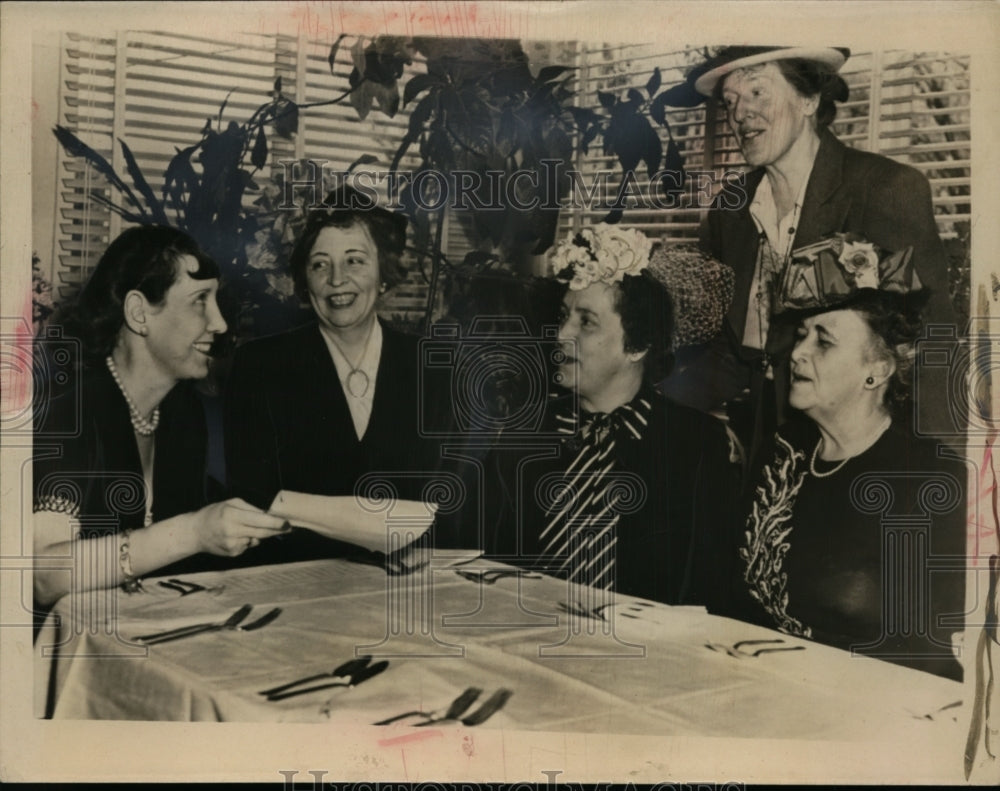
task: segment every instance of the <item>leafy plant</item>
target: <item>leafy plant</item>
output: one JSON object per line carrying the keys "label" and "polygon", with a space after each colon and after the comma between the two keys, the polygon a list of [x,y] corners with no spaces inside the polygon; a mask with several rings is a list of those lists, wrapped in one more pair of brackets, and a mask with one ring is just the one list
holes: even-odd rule
{"label": "leafy plant", "polygon": [[[208,118],[196,143],[176,150],[163,174],[163,187],[157,196],[125,141],[118,139],[131,186],[105,158],[63,126],[56,126],[53,133],[69,155],[83,158],[108,180],[111,196],[94,191],[89,197],[128,222],[138,224],[168,224],[186,231],[219,263],[224,278],[220,298],[227,313],[239,320],[230,322],[232,331],[250,327],[257,334],[280,330],[295,320],[299,308],[278,256],[273,255],[273,226],[279,214],[268,215],[268,195],[254,179],[267,163],[271,149],[267,132],[289,140],[296,134],[301,109],[339,103],[353,94],[353,88],[328,101],[300,105],[284,95],[280,75],[274,82],[270,100],[261,104],[245,122],[223,121],[230,93],[223,101],[215,118]],[[245,206],[246,193],[263,193],[251,209]]]}
{"label": "leafy plant", "polygon": [[52,285],[44,276],[41,271],[41,260],[34,251],[31,258],[32,267],[32,321],[35,335],[39,334],[44,327],[47,320],[53,313],[57,306],[53,299],[52,292]]}
{"label": "leafy plant", "polygon": [[[420,184],[439,185],[437,174],[469,173],[466,210],[454,214],[478,246],[466,259],[466,264],[501,261],[505,269],[525,273],[528,256],[543,253],[555,241],[559,204],[569,193],[575,151],[586,153],[598,139],[606,155],[616,156],[624,181],[634,181],[640,164],[669,196],[681,191],[684,179],[683,160],[666,118],[667,106],[684,106],[688,98],[664,87],[657,68],[641,90],[631,88],[622,96],[600,91],[596,107],[581,106],[573,87],[575,67],[549,64],[533,73],[527,56],[517,40],[407,37],[356,38],[351,50],[354,67],[349,76],[353,105],[362,119],[375,107],[390,116],[402,108],[410,108],[407,131],[396,146],[389,173],[399,175],[408,155],[418,155],[417,165],[409,180],[399,179],[398,200],[415,227],[415,245],[427,251],[433,262],[428,313],[435,303],[437,283],[444,261],[441,250],[444,213],[427,210],[437,204],[436,195],[414,194]],[[502,180],[528,170],[534,179],[519,178],[497,204]],[[402,85],[406,67],[422,56],[427,71],[413,75]],[[605,222],[619,222],[626,207],[620,203],[612,205]],[[669,139],[665,152],[654,124],[666,129]],[[444,266],[451,277],[466,277],[469,273]],[[344,36],[331,48],[331,64]]]}

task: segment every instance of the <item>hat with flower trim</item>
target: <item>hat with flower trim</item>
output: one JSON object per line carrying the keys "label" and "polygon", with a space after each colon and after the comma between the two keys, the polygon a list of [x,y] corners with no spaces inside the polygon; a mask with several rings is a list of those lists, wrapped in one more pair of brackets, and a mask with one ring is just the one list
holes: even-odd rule
{"label": "hat with flower trim", "polygon": [[639,230],[601,223],[570,234],[549,255],[550,271],[556,279],[568,285],[570,290],[581,290],[598,281],[610,285],[622,282],[624,276],[645,277],[652,287],[660,286],[669,294],[674,310],[673,349],[705,343],[719,332],[733,296],[735,276],[731,268],[717,261],[691,244],[660,245],[654,250],[652,241]]}
{"label": "hat with flower trim", "polygon": [[899,295],[923,291],[923,286],[913,266],[911,246],[897,252],[887,251],[856,234],[840,233],[792,252],[777,297],[773,302],[775,314],[793,310],[810,310],[835,307],[844,304],[863,290],[872,290]]}

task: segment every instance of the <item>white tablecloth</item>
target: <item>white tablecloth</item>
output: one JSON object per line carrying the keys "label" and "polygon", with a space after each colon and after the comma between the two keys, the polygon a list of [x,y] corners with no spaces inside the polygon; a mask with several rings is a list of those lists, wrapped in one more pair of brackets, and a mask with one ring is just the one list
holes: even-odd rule
{"label": "white tablecloth", "polygon": [[[608,607],[601,594],[551,578],[506,576],[484,583],[459,574],[507,567],[481,560],[466,563],[446,553],[421,572],[391,577],[380,568],[336,560],[194,575],[187,578],[211,589],[184,597],[147,579],[144,593],[101,592],[81,601],[68,598],[58,604],[36,641],[36,708],[54,718],[272,722],[349,721],[365,726],[406,711],[440,711],[470,686],[483,689],[480,702],[501,687],[514,692],[505,708],[478,727],[571,732],[845,740],[895,740],[958,729],[963,696],[961,684],[709,614],[698,608],[670,607],[618,595]],[[390,662],[387,671],[355,687],[332,689],[271,703],[257,691],[331,668],[364,653]],[[284,611],[277,620],[256,632],[222,631],[148,647],[131,643],[131,638],[179,625],[223,618],[245,602],[255,605],[249,621],[277,605]],[[386,730],[405,730],[418,720],[385,726]],[[574,615],[596,609],[603,618]]]}

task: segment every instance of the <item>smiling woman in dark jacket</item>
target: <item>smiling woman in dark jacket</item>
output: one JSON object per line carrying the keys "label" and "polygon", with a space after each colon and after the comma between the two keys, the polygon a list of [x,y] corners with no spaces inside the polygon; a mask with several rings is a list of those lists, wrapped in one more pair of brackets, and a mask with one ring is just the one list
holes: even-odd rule
{"label": "smiling woman in dark jacket", "polygon": [[[346,188],[328,196],[323,207],[313,209],[289,261],[297,292],[310,303],[317,320],[300,328],[247,343],[237,350],[227,390],[226,409],[227,467],[231,492],[267,509],[280,489],[335,497],[353,495],[358,481],[367,473],[383,473],[403,499],[420,499],[423,487],[438,466],[437,447],[421,438],[418,421],[420,405],[418,339],[393,330],[379,319],[375,311],[380,296],[405,276],[400,260],[405,246],[406,218],[370,204],[359,194]],[[242,563],[266,563],[344,554],[345,545],[301,530],[241,557]]]}

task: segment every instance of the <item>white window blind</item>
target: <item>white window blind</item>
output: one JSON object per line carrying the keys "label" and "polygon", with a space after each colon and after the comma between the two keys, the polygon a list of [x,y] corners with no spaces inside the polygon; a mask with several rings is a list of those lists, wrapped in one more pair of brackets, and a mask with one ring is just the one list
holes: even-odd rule
{"label": "white window blind", "polygon": [[[344,92],[353,63],[348,46],[339,49],[332,76],[327,60],[331,42],[289,36],[235,35],[226,40],[149,32],[127,32],[99,38],[66,33],[62,45],[61,123],[108,160],[126,183],[132,185],[117,139],[124,139],[157,197],[161,197],[164,171],[177,149],[198,143],[207,118],[220,131],[230,122],[243,123],[268,99],[279,76],[283,94],[301,105],[328,102]],[[290,141],[268,131],[269,154],[266,167],[254,174],[255,183],[264,184],[286,162],[308,159],[323,163],[327,175],[344,171],[364,153],[377,158],[372,168],[386,171],[408,121],[406,111],[391,119],[374,110],[362,121],[347,100],[337,104],[304,109],[299,116],[299,133]],[[70,157],[60,150],[60,194],[58,198],[54,258],[57,262],[59,297],[68,297],[88,275],[107,246],[123,227],[123,220],[93,200],[94,195],[122,203],[103,176],[79,157]],[[423,312],[427,283],[417,270],[407,281],[394,289],[384,311],[406,321]],[[289,165],[289,176],[302,178],[304,170]],[[248,190],[243,205],[251,204],[260,194]],[[225,100],[225,108],[220,119],[218,110]]]}
{"label": "white window blind", "polygon": [[[331,41],[288,36],[234,35],[227,39],[145,32],[129,32],[98,37],[67,33],[62,40],[61,123],[113,163],[118,173],[131,185],[117,139],[125,139],[156,195],[160,195],[165,167],[178,148],[196,143],[208,118],[218,129],[220,104],[226,100],[220,128],[230,121],[244,122],[270,95],[275,79],[281,76],[283,93],[303,106],[329,102],[347,89],[353,36],[339,48],[332,76],[328,59]],[[939,228],[944,238],[967,238],[970,213],[969,60],[968,56],[895,51],[854,53],[841,71],[852,91],[849,101],[840,105],[832,130],[847,144],[882,153],[919,168],[931,182]],[[376,158],[366,169],[385,173],[405,131],[412,104],[390,119],[375,108],[362,120],[348,101],[333,105],[306,107],[299,115],[299,133],[290,141],[269,132],[269,164],[253,178],[264,183],[279,161],[311,159],[326,164],[327,173],[343,172],[363,154]],[[122,220],[90,199],[94,194],[120,201],[101,176],[81,158],[60,152],[55,248],[58,296],[65,298],[86,277],[109,242],[121,229]],[[659,67],[664,88],[682,81],[687,70],[702,59],[704,47],[669,49],[655,45],[562,44],[555,50],[562,65],[576,65],[574,88],[579,106],[599,108],[598,91],[620,94],[632,87],[642,90],[654,69]],[[745,166],[719,109],[706,116],[706,105],[688,109],[667,108],[670,130],[683,155],[687,172],[710,171],[716,176]],[[694,240],[704,209],[691,183],[675,209],[626,210],[621,222],[668,241]],[[382,313],[407,321],[417,319],[426,308],[427,274],[414,268],[408,280],[392,291]],[[585,155],[578,147],[574,166],[588,187],[605,170],[612,199],[621,183],[620,167],[613,157],[602,155],[600,137]],[[472,246],[454,215],[446,217],[443,253],[456,264]],[[562,230],[601,220],[607,208],[565,209],[560,220]],[[544,65],[545,46],[526,43],[534,71]],[[414,170],[417,145],[400,168]],[[416,61],[400,82],[426,69]],[[666,150],[667,131],[654,124]],[[574,53],[574,63],[564,63],[567,52]],[[251,203],[257,195],[248,191],[244,202]]]}
{"label": "white window blind", "polygon": [[[944,238],[965,237],[970,214],[970,178],[969,57],[965,55],[895,51],[853,53],[840,71],[850,89],[849,101],[840,104],[831,130],[846,144],[885,155],[920,169],[930,180],[939,231]],[[630,87],[641,90],[657,66],[660,70],[664,87],[681,81],[689,67],[703,60],[703,46],[669,50],[653,45],[582,45],[581,106],[598,107],[598,91],[620,94]],[[745,163],[726,124],[724,112],[713,104],[690,109],[669,108],[666,115],[674,138],[683,153],[687,171],[712,171],[717,180],[728,170],[745,170]],[[627,210],[621,222],[668,241],[695,239],[703,211],[694,200],[695,186],[689,177],[688,190],[677,209]],[[598,141],[586,155],[580,152],[576,163],[589,185],[601,169],[614,172],[609,181],[612,196],[621,183],[620,167],[614,157],[602,155]],[[607,212],[606,208],[571,212],[564,222],[574,227],[601,219]],[[665,129],[654,124],[665,149],[669,138]]]}

